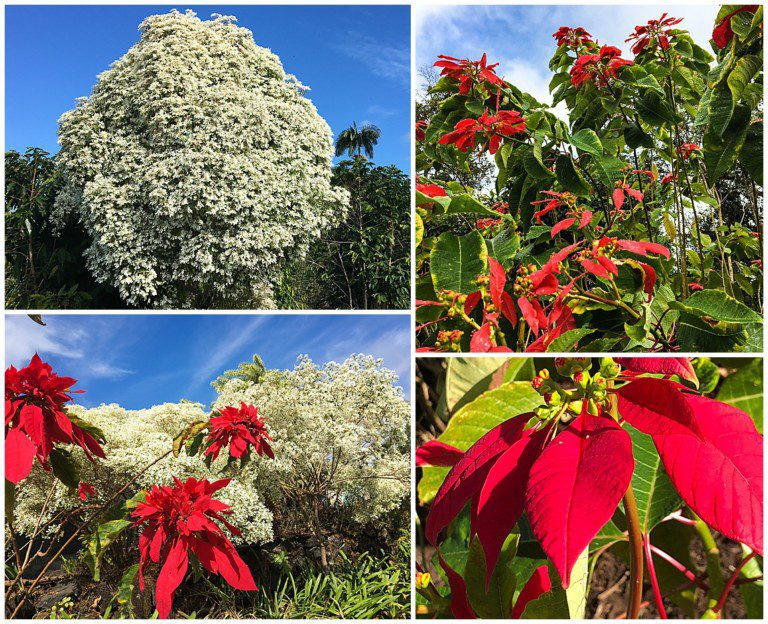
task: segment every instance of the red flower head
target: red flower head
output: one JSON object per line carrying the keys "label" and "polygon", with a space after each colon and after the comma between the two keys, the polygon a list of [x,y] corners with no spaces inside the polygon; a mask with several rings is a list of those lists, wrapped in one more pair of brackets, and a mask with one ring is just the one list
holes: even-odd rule
{"label": "red flower head", "polygon": [[93,455],[102,458],[106,457],[98,442],[88,433],[72,422],[63,409],[66,402],[72,401],[70,394],[76,391],[70,389],[77,381],[72,378],[59,376],[35,354],[27,367],[18,370],[12,366],[7,369],[5,375],[6,479],[16,484],[29,475],[36,455],[45,470],[50,470],[48,459],[55,443],[75,444],[83,449],[89,460],[94,461]]}
{"label": "red flower head", "polygon": [[215,461],[223,447],[229,445],[229,453],[232,458],[240,458],[250,454],[249,445],[253,446],[259,456],[265,454],[274,460],[274,454],[268,442],[271,438],[267,432],[264,421],[258,414],[258,408],[241,402],[241,408],[237,408],[229,406],[220,411],[220,415],[210,418],[210,432],[206,441],[208,446],[204,454],[211,457],[211,461]]}
{"label": "red flower head", "polygon": [[690,282],[689,284],[689,288],[691,292],[700,291],[704,289],[704,288],[700,283],[694,282]]}
{"label": "red flower head", "polygon": [[80,482],[78,489],[78,495],[81,500],[85,501],[89,495],[90,496],[96,497],[97,493],[95,489],[92,485],[85,482]]}
{"label": "red flower head", "polygon": [[495,69],[499,63],[488,65],[485,53],[479,61],[472,61],[439,54],[439,60],[433,65],[442,68],[441,75],[459,80],[459,93],[467,96],[473,84],[479,84],[486,82],[501,87],[506,86],[505,82],[495,74]]}
{"label": "red flower head", "polygon": [[522,133],[526,131],[525,119],[516,111],[509,111],[503,110],[493,115],[489,115],[487,108],[478,119],[465,119],[457,123],[453,132],[445,135],[439,140],[439,144],[455,144],[458,149],[464,152],[476,146],[477,134],[481,134],[481,138],[488,141],[487,147],[490,154],[495,154],[499,147],[502,137],[510,137],[516,134]]}
{"label": "red flower head", "polygon": [[205,570],[220,575],[235,589],[246,590],[257,590],[256,586],[249,569],[223,531],[213,520],[217,520],[235,535],[240,535],[239,530],[226,521],[222,515],[232,513],[229,506],[210,495],[227,486],[230,478],[212,482],[190,478],[184,484],[174,476],[174,487],[153,485],[146,496],[145,502],[138,504],[131,514],[135,521],[134,526],[144,526],[139,539],[140,560],[139,567],[139,588],[144,591],[144,568],[149,560],[159,564],[160,568],[155,591],[157,611],[161,619],[167,619],[170,615],[174,593],[185,577],[188,567],[188,551],[192,550]]}
{"label": "red flower head", "polygon": [[580,55],[576,60],[570,71],[572,84],[575,88],[586,82],[596,81],[597,86],[606,87],[608,78],[617,78],[617,70],[624,66],[634,65],[633,61],[620,58],[621,51],[617,48],[612,46],[602,46],[597,54],[590,54]]}
{"label": "red flower head", "polygon": [[674,174],[673,172],[669,172],[662,177],[659,184],[664,185],[669,184],[674,178]]}
{"label": "red flower head", "polygon": [[731,26],[731,21],[734,15],[743,12],[755,13],[760,5],[744,5],[726,15],[713,31],[712,38],[716,46],[721,49],[725,48],[734,36],[734,32]]}
{"label": "red flower head", "polygon": [[442,187],[438,185],[432,184],[416,184],[416,190],[425,195],[430,197],[447,196],[446,190]]}
{"label": "red flower head", "polygon": [[592,42],[591,35],[583,27],[571,28],[566,26],[562,26],[552,35],[557,41],[557,45],[561,46],[564,44],[574,48],[579,46],[587,42]]}
{"label": "red flower head", "polygon": [[666,12],[657,20],[655,19],[649,20],[647,24],[643,26],[636,26],[635,31],[625,40],[628,42],[634,40],[636,41],[632,48],[633,54],[638,55],[650,44],[658,44],[664,50],[669,49],[670,45],[669,39],[671,35],[669,27],[681,23],[683,18],[678,18],[668,17]]}
{"label": "red flower head", "polygon": [[541,224],[541,218],[550,212],[562,206],[566,206],[573,210],[576,203],[576,196],[569,192],[559,192],[546,190],[540,192],[551,197],[549,199],[537,200],[530,203],[534,206],[546,203],[545,207],[535,212],[533,215],[537,220]]}
{"label": "red flower head", "polygon": [[425,120],[421,120],[416,122],[415,129],[415,136],[417,141],[422,142],[426,139],[426,135],[425,131],[428,126],[428,122]]}
{"label": "red flower head", "polygon": [[689,143],[685,143],[680,145],[678,149],[678,154],[682,155],[683,159],[689,159],[694,152],[700,152],[701,148],[697,144]]}

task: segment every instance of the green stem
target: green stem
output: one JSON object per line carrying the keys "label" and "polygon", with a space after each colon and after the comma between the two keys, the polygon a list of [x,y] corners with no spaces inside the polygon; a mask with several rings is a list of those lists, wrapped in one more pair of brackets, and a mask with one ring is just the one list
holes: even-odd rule
{"label": "green stem", "polygon": [[724,589],[724,580],[721,573],[720,564],[719,550],[712,534],[705,522],[694,513],[694,517],[696,521],[695,528],[704,546],[707,563],[707,569],[709,584],[709,590],[707,596],[707,611],[714,610]]}

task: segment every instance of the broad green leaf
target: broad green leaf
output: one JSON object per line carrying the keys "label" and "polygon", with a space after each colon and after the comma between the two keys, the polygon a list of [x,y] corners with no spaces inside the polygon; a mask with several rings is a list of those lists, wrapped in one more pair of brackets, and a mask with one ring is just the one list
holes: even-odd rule
{"label": "broad green leaf", "polygon": [[477,290],[476,278],[480,275],[487,273],[487,248],[482,235],[475,230],[459,238],[450,232],[445,232],[440,235],[436,244],[430,255],[430,267],[433,284],[436,292],[444,289],[464,294],[468,294]]}
{"label": "broad green leaf", "polygon": [[135,585],[138,572],[139,564],[137,563],[127,568],[120,581],[118,587],[118,591],[116,595],[117,600],[120,607],[120,611],[123,616],[128,618],[132,618],[134,614],[133,609],[133,601]]}
{"label": "broad green leaf", "polygon": [[[457,411],[440,437],[440,441],[454,446],[462,450],[466,450],[483,435],[496,426],[513,417],[531,411],[542,404],[542,399],[527,381],[518,381],[505,384],[494,390],[485,393]],[[418,486],[419,499],[424,504],[431,502],[449,469],[435,466],[423,469],[423,476]]]}
{"label": "broad green leaf", "polygon": [[737,105],[727,129],[720,135],[716,132],[710,130],[705,133],[703,142],[704,154],[704,160],[707,171],[707,179],[711,185],[728,172],[738,158],[745,141],[749,123],[750,113],[749,108],[743,105]]}
{"label": "broad green leaf", "polygon": [[486,246],[488,251],[488,255],[496,260],[502,265],[509,259],[513,257],[517,252],[520,246],[520,236],[513,230],[504,230],[491,239],[486,239]]}
{"label": "broad green leaf", "polygon": [[576,346],[578,342],[588,335],[595,332],[595,328],[586,327],[567,331],[563,334],[551,342],[547,348],[547,352],[558,353],[566,353],[576,350]]}
{"label": "broad green leaf", "polygon": [[494,373],[504,362],[504,358],[482,357],[476,357],[468,358],[457,357],[447,359],[447,366],[445,380],[445,389],[441,399],[441,404],[444,404],[447,413],[451,413],[463,405],[472,401],[487,390]]}
{"label": "broad green leaf", "polygon": [[629,433],[632,440],[635,468],[632,478],[632,486],[635,494],[640,522],[643,533],[647,534],[661,521],[681,505],[682,501],[665,472],[662,462],[651,437],[626,424],[625,428]]}
{"label": "broad green leaf", "polygon": [[696,376],[699,381],[699,392],[706,395],[713,391],[716,387],[720,379],[719,367],[707,357],[698,357],[693,363]]}
{"label": "broad green leaf", "polygon": [[418,247],[420,246],[423,239],[424,229],[424,225],[422,219],[417,213],[415,216],[415,246]]}
{"label": "broad green leaf", "polygon": [[624,131],[624,138],[628,148],[635,149],[639,147],[653,148],[654,144],[653,138],[642,130],[637,124],[632,122],[625,126]]}
{"label": "broad green leaf", "polygon": [[498,217],[498,213],[491,210],[472,196],[467,193],[452,196],[450,203],[445,210],[445,214],[481,214],[489,216]]}
{"label": "broad green leaf", "polygon": [[588,195],[590,188],[569,156],[561,155],[556,158],[556,165],[555,169],[558,181],[563,189],[580,196]]}
{"label": "broad green leaf", "polygon": [[678,321],[678,329],[677,338],[682,351],[689,352],[717,352],[744,351],[750,337],[747,326],[741,323],[733,323],[708,321],[700,317],[681,311]]}
{"label": "broad green leaf", "polygon": [[663,100],[659,94],[652,90],[647,90],[641,99],[636,101],[636,109],[641,119],[652,126],[659,126],[665,123],[677,123],[677,118],[667,102]]}
{"label": "broad green leaf", "polygon": [[747,131],[742,149],[739,157],[742,165],[757,184],[763,186],[763,122],[751,123]]}
{"label": "broad green leaf", "polygon": [[[590,543],[589,550],[592,552],[611,545],[628,539],[626,534],[615,524],[613,520],[610,520],[606,525],[605,524]],[[614,518],[617,516],[614,513]],[[618,515],[620,512],[616,511]]]}
{"label": "broad green leaf", "polygon": [[493,572],[487,594],[485,590],[486,580],[486,559],[480,540],[476,537],[471,541],[464,574],[469,602],[478,616],[484,619],[506,619],[510,617],[513,605],[513,599],[517,582],[515,573],[509,568],[508,564],[515,555],[519,536],[513,533],[508,536],[502,548],[498,562]]}
{"label": "broad green leaf", "polygon": [[533,600],[529,602],[520,619],[534,619],[538,620],[557,619],[565,620],[570,618],[568,597],[560,584],[557,574],[549,564],[549,572],[552,583],[552,589]]}
{"label": "broad green leaf", "polygon": [[697,316],[728,323],[759,323],[763,321],[761,315],[720,290],[708,289],[692,293],[684,302],[671,302],[669,307]]}
{"label": "broad green leaf", "polygon": [[55,476],[66,486],[70,488],[77,488],[80,480],[79,470],[69,451],[64,450],[60,448],[54,448],[50,454],[50,462]]}
{"label": "broad green leaf", "polygon": [[602,156],[603,152],[603,148],[600,140],[595,132],[591,129],[585,128],[573,134],[570,139],[571,144],[581,151],[589,153],[595,156]]}
{"label": "broad green leaf", "polygon": [[739,369],[725,378],[717,396],[718,400],[729,404],[748,413],[754,421],[758,431],[763,432],[763,392],[762,388],[763,372],[763,366],[762,359],[756,358],[747,365]]}
{"label": "broad green leaf", "polygon": [[602,183],[610,189],[612,189],[616,181],[622,179],[622,171],[627,165],[625,162],[615,157],[593,157],[591,161],[595,168]]}
{"label": "broad green leaf", "polygon": [[90,537],[87,546],[87,552],[85,560],[93,575],[94,581],[99,581],[101,564],[104,555],[111,544],[119,537],[122,532],[132,524],[131,520],[121,519],[116,519],[100,524]]}
{"label": "broad green leaf", "polygon": [[569,614],[569,618],[581,620],[585,617],[589,570],[589,547],[577,559],[571,572],[571,581],[567,590],[565,590]]}

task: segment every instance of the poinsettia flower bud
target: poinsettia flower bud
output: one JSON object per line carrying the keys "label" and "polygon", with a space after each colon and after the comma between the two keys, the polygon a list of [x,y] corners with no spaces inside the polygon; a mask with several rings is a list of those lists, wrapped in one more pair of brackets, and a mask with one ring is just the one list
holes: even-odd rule
{"label": "poinsettia flower bud", "polygon": [[588,372],[584,371],[578,371],[573,374],[573,379],[579,387],[585,390],[589,387],[591,381],[591,377]]}
{"label": "poinsettia flower bud", "polygon": [[431,581],[431,577],[429,573],[425,573],[417,572],[415,581],[417,589],[426,589],[429,585]]}
{"label": "poinsettia flower bud", "polygon": [[571,357],[567,358],[555,358],[555,364],[557,371],[560,375],[568,377],[573,375],[578,372],[588,370],[591,368],[591,359],[587,357]]}
{"label": "poinsettia flower bud", "polygon": [[601,359],[599,374],[605,378],[610,379],[617,377],[621,371],[621,366],[617,363],[610,357],[605,357]]}

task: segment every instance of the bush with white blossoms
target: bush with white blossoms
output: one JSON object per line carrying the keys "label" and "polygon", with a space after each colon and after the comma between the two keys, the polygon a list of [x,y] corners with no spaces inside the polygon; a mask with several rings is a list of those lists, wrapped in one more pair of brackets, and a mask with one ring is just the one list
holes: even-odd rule
{"label": "bush with white blossoms", "polygon": [[[238,406],[241,401],[257,405],[271,436],[275,459],[255,457],[240,470],[238,462],[228,469],[225,452],[208,469],[198,456],[188,457],[183,450],[178,457],[168,456],[145,472],[136,483],[136,489],[173,481],[171,476],[205,478],[233,477],[229,485],[217,493],[217,498],[233,507],[232,521],[244,534],[235,542],[264,543],[274,539],[272,511],[285,502],[282,485],[309,471],[320,471],[335,454],[341,459],[330,493],[338,514],[359,525],[386,521],[388,513],[399,507],[410,492],[409,406],[395,384],[398,378],[373,358],[356,354],[343,362],[317,367],[307,358],[301,358],[292,371],[267,370],[258,382],[234,378],[218,384],[219,396],[213,407]],[[83,481],[91,483],[104,501],[142,467],[169,450],[175,437],[188,423],[207,419],[208,413],[201,404],[184,401],[177,404],[168,403],[141,410],[127,410],[114,404],[88,409],[75,405],[68,411],[105,431],[105,459],[93,465],[81,452],[73,453]],[[14,530],[26,535],[32,532],[51,483],[51,476],[36,465],[29,477],[18,485]],[[44,520],[81,503],[56,479],[57,484]]]}
{"label": "bush with white blossoms", "polygon": [[75,213],[93,239],[85,255],[97,281],[116,285],[127,304],[153,307],[266,307],[272,305],[272,290],[286,261],[305,253],[311,241],[343,218],[349,199],[347,191],[331,186],[332,132],[305,94],[306,88],[284,71],[278,56],[255,44],[251,31],[235,26],[234,18],[215,15],[208,21],[199,20],[193,12],[172,12],[147,18],[140,26],[141,40],[99,77],[92,93],[59,119],[60,150],[57,159],[67,183],[57,199],[57,214]]}

